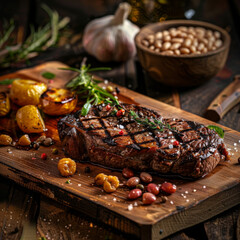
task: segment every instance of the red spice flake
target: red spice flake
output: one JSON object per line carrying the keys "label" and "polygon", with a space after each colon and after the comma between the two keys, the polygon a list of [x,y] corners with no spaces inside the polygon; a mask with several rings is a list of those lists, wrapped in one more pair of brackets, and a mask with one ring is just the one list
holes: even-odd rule
{"label": "red spice flake", "polygon": [[12,86],[12,84],[10,84],[6,87],[9,88],[13,87]]}
{"label": "red spice flake", "polygon": [[44,160],[48,159],[47,158],[47,154],[46,153],[42,153],[41,155],[41,159]]}
{"label": "red spice flake", "polygon": [[123,135],[124,134],[123,130],[120,130],[119,133],[119,135]]}
{"label": "red spice flake", "polygon": [[51,85],[54,81],[55,80],[49,80],[49,82]]}
{"label": "red spice flake", "polygon": [[119,109],[116,115],[118,116],[116,117],[119,117],[125,114],[125,110],[124,109],[120,109],[120,111]]}
{"label": "red spice flake", "polygon": [[108,104],[106,107],[106,109],[108,112],[111,108],[112,107]]}
{"label": "red spice flake", "polygon": [[177,140],[173,142],[174,147],[175,146],[178,146],[179,144],[179,140],[178,142]]}
{"label": "red spice flake", "polygon": [[32,160],[35,160],[37,158],[33,157],[32,156]]}

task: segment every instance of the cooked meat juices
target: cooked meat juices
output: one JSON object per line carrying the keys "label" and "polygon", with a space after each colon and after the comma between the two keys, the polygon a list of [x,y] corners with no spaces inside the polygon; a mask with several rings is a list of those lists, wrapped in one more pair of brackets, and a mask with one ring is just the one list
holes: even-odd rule
{"label": "cooked meat juices", "polygon": [[[128,167],[140,171],[154,171],[158,173],[176,175],[195,178],[204,176],[214,169],[219,162],[227,157],[227,153],[223,141],[214,130],[209,129],[204,125],[191,121],[180,119],[168,118],[164,119],[156,112],[150,109],[138,106],[125,104],[122,105],[126,113],[120,116],[116,116],[116,107],[108,108],[104,105],[93,106],[87,116],[81,116],[80,112],[66,116],[58,122],[58,131],[65,153],[72,158],[76,160],[89,160],[94,163],[98,163],[107,167],[120,168]],[[130,111],[134,111],[143,121],[146,118],[150,121],[158,120],[167,126],[162,129],[153,129],[138,123],[130,113]]]}

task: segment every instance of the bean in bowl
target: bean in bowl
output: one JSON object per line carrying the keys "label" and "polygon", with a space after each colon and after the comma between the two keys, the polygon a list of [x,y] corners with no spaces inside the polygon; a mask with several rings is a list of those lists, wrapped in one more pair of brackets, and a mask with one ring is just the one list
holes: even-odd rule
{"label": "bean in bowl", "polygon": [[217,49],[221,47],[223,43],[222,41],[220,32],[207,29],[202,27],[182,26],[177,27],[173,27],[167,30],[159,31],[154,34],[151,34],[142,40],[142,44],[146,47],[153,51],[158,52],[164,55],[178,55],[199,54],[206,53]]}

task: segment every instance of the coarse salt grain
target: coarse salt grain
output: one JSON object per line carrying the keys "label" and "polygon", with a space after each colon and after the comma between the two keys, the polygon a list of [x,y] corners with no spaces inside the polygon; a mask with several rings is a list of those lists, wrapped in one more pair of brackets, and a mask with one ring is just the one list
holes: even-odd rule
{"label": "coarse salt grain", "polygon": [[185,191],[185,194],[188,194],[188,191]]}
{"label": "coarse salt grain", "polygon": [[174,202],[172,201],[170,201],[170,204],[174,204]]}
{"label": "coarse salt grain", "polygon": [[237,146],[237,143],[234,143],[234,146]]}
{"label": "coarse salt grain", "polygon": [[205,184],[202,188],[206,189],[204,188],[206,188]]}
{"label": "coarse salt grain", "polygon": [[81,187],[81,184],[78,184],[79,187]]}
{"label": "coarse salt grain", "polygon": [[198,190],[194,189],[193,188],[193,192],[196,192]]}
{"label": "coarse salt grain", "polygon": [[133,208],[133,205],[131,204],[129,206],[128,204],[128,209],[130,212]]}
{"label": "coarse salt grain", "polygon": [[113,200],[115,203],[117,199],[115,198],[113,198]]}
{"label": "coarse salt grain", "polygon": [[108,84],[110,82],[108,80],[104,80],[104,84]]}

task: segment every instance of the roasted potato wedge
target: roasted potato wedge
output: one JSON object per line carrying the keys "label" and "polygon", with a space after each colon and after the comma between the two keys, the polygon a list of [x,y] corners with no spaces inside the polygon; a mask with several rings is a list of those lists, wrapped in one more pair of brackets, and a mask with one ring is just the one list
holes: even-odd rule
{"label": "roasted potato wedge", "polygon": [[10,109],[10,102],[9,98],[5,92],[1,92],[0,95],[0,117],[5,116],[9,113]]}
{"label": "roasted potato wedge", "polygon": [[29,105],[38,105],[39,103],[39,99],[42,93],[46,91],[48,89],[47,88],[46,84],[32,80],[19,79],[14,81],[13,80],[12,86],[10,92],[10,97],[12,101],[18,105],[22,106]]}
{"label": "roasted potato wedge", "polygon": [[70,91],[66,89],[61,89],[53,88],[49,90],[48,90],[41,95],[40,100],[40,104],[42,109],[44,113],[55,116],[60,115],[64,115],[69,113],[73,111],[75,108],[77,104],[78,98],[77,100],[77,95]]}
{"label": "roasted potato wedge", "polygon": [[24,133],[39,133],[45,131],[45,125],[40,113],[37,107],[33,105],[27,105],[23,107],[22,107],[17,111],[16,116],[16,120],[19,127]]}

